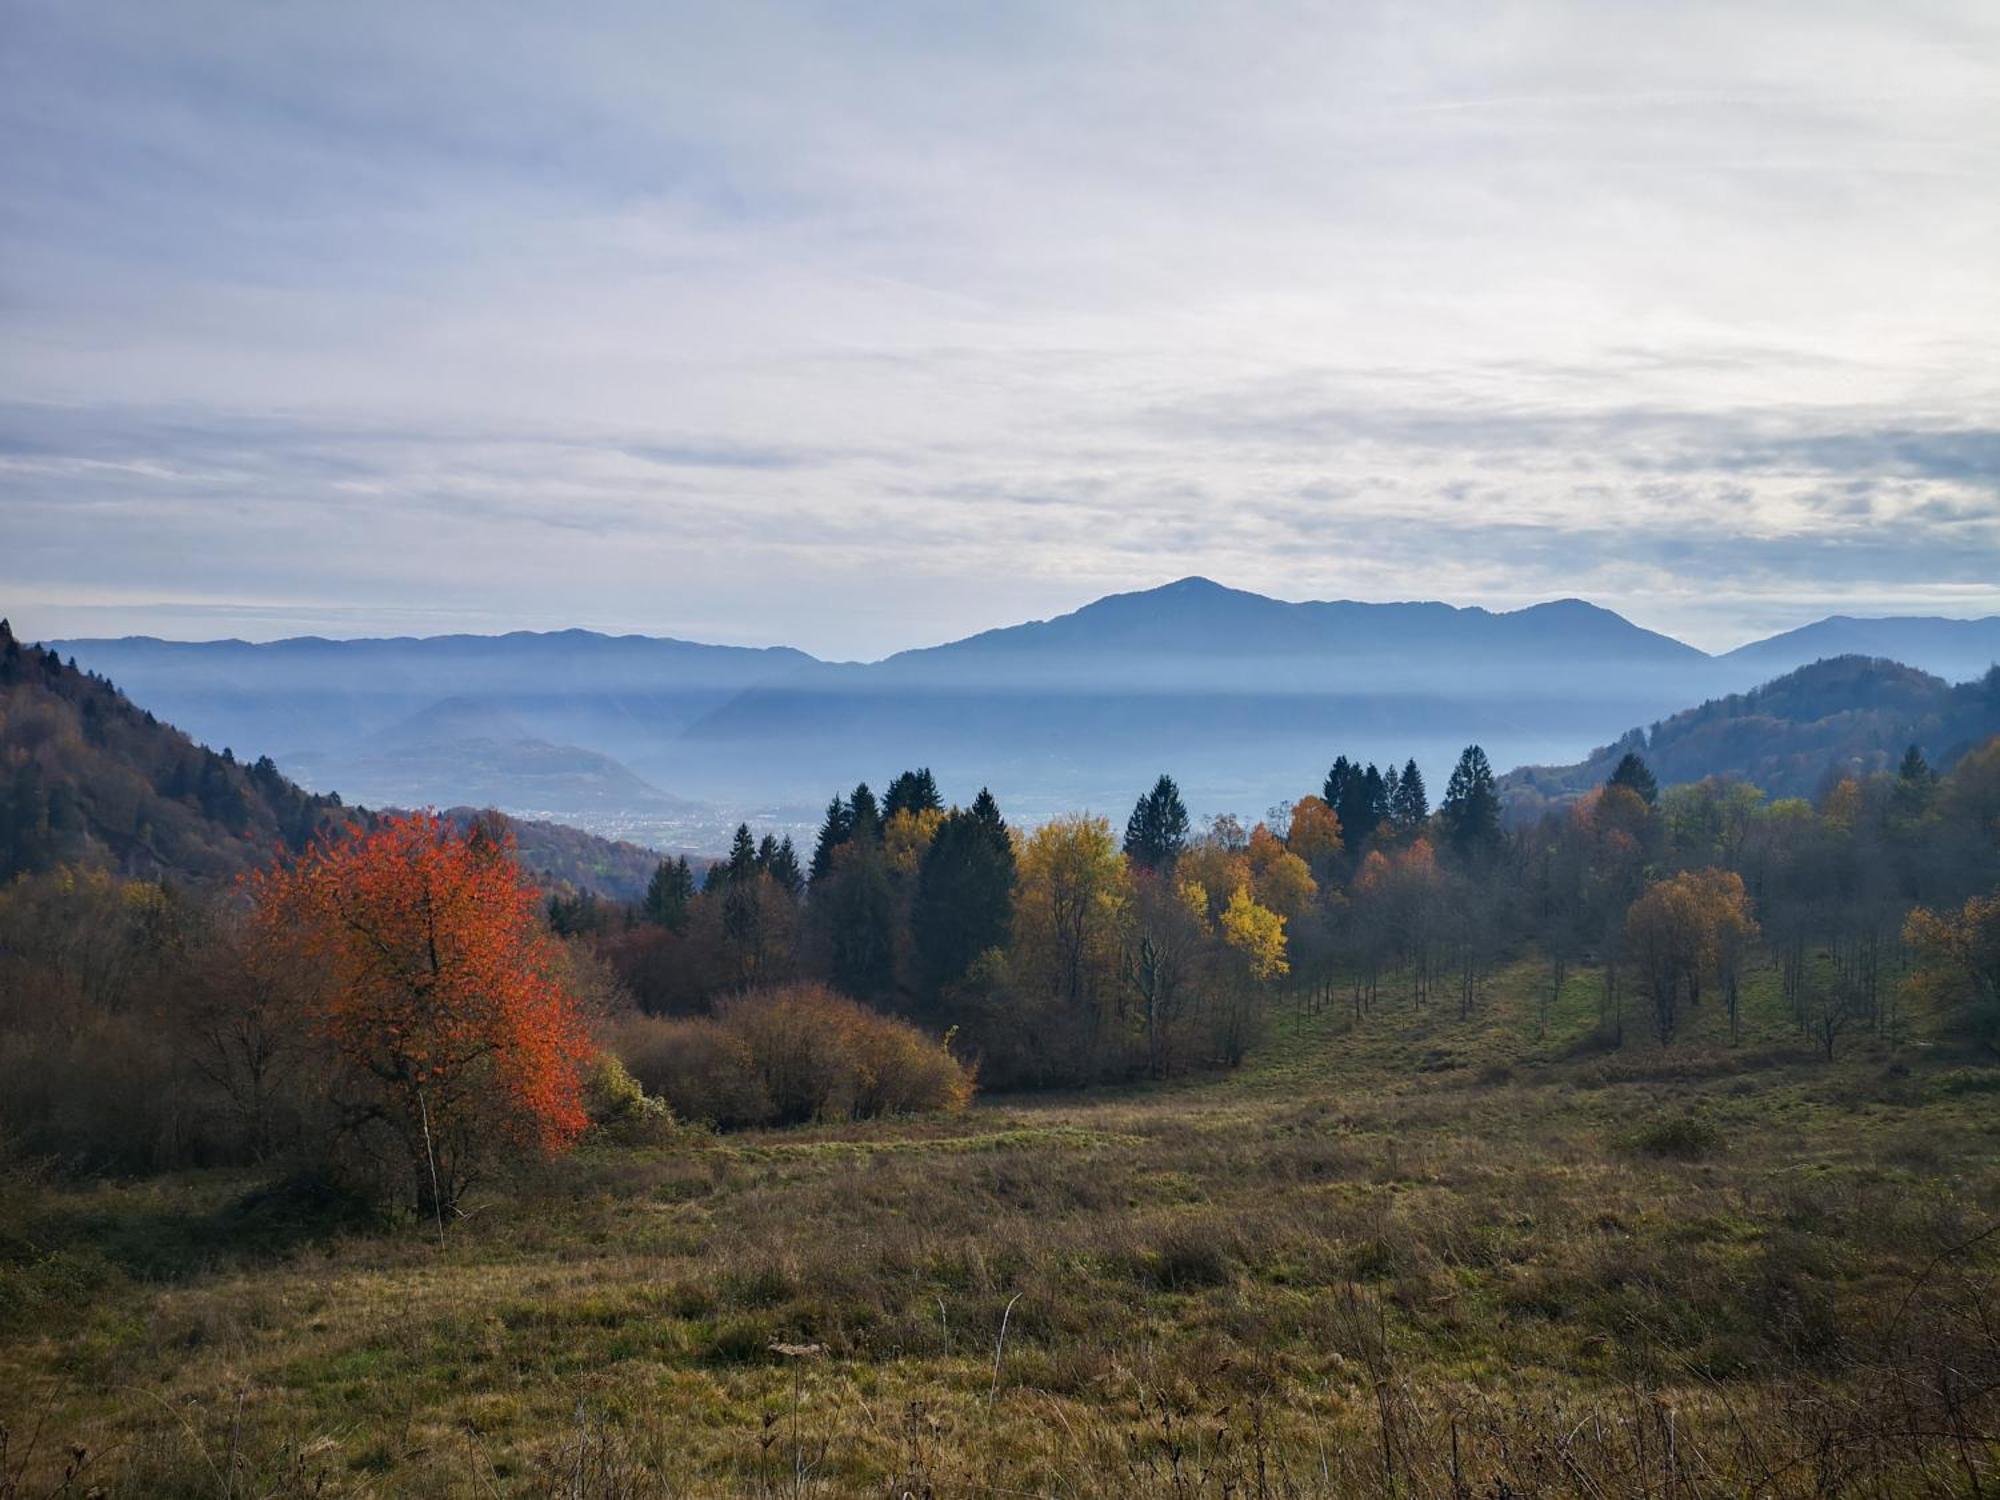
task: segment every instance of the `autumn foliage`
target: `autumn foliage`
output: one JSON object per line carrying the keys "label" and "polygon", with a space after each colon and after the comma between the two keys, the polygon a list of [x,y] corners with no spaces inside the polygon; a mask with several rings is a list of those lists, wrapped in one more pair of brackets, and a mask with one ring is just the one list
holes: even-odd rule
{"label": "autumn foliage", "polygon": [[973,1075],[943,1043],[903,1021],[880,1014],[820,985],[791,985],[749,992],[723,1003],[713,1018],[685,1019],[632,1018],[617,1029],[612,1042],[641,1084],[670,1103],[678,1117],[724,1127],[877,1117],[965,1109],[973,1094]]}
{"label": "autumn foliage", "polygon": [[590,1052],[576,999],[564,979],[563,952],[540,921],[538,893],[524,880],[505,841],[480,828],[463,834],[428,815],[385,819],[369,833],[319,844],[248,880],[260,950],[289,974],[312,976],[303,1004],[310,1024],[343,1065],[336,1091],[348,1133],[407,1172],[420,1206],[448,1209],[496,1150],[554,1153],[572,1144],[587,1126],[580,1075]]}

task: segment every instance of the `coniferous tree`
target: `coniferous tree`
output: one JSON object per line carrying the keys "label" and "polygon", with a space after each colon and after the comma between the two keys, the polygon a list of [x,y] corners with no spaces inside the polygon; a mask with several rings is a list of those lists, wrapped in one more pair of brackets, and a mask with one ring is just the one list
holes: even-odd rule
{"label": "coniferous tree", "polygon": [[1627,751],[1620,760],[1606,783],[1606,787],[1624,787],[1632,791],[1650,806],[1656,802],[1658,794],[1657,781],[1643,759],[1634,751]]}
{"label": "coniferous tree", "polygon": [[1322,799],[1339,815],[1344,799],[1347,795],[1347,784],[1355,769],[1344,754],[1336,758],[1323,782]]}
{"label": "coniferous tree", "polygon": [[661,860],[649,882],[643,905],[643,912],[646,920],[676,932],[684,930],[695,887],[691,868],[684,854],[673,861]]}
{"label": "coniferous tree", "polygon": [[894,894],[881,844],[873,839],[854,839],[836,857],[831,877],[821,886],[816,884],[812,909],[827,934],[830,977],[834,986],[854,999],[876,1001],[887,994],[894,980]]}
{"label": "coniferous tree", "polygon": [[774,882],[789,896],[796,899],[804,889],[805,881],[792,839],[788,835],[778,843],[766,867]]}
{"label": "coniferous tree", "polygon": [[829,804],[817,840],[810,867],[811,881],[818,882],[832,871],[835,850],[850,839],[852,832],[852,819],[848,804],[836,795]]}
{"label": "coniferous tree", "polygon": [[726,863],[726,885],[746,885],[753,881],[759,871],[758,848],[746,824],[739,824],[733,839],[729,856]]}
{"label": "coniferous tree", "polygon": [[1388,820],[1391,811],[1388,782],[1372,762],[1364,773],[1363,784],[1370,834]]}
{"label": "coniferous tree", "polygon": [[1169,775],[1162,774],[1151,790],[1139,799],[1127,823],[1123,848],[1128,860],[1148,870],[1159,870],[1170,867],[1186,846],[1189,827],[1188,815],[1175,783]]}
{"label": "coniferous tree", "polygon": [[1464,857],[1477,857],[1494,851],[1500,843],[1499,801],[1491,766],[1482,748],[1476,744],[1466,747],[1455,766],[1438,814],[1452,848]]}
{"label": "coniferous tree", "polygon": [[[1366,842],[1376,830],[1384,814],[1385,790],[1381,774],[1372,763],[1364,769],[1357,763],[1349,763],[1338,780],[1339,802],[1332,804],[1340,821],[1347,848],[1357,859]],[[1327,782],[1330,788],[1335,785],[1336,777],[1330,774]]]}
{"label": "coniferous tree", "polygon": [[1413,833],[1422,827],[1429,814],[1427,791],[1422,774],[1412,757],[1407,761],[1398,779],[1392,801],[1391,814],[1399,830],[1405,833]]}
{"label": "coniferous tree", "polygon": [[927,996],[935,997],[961,977],[982,952],[1006,944],[1011,923],[1014,879],[1014,854],[1010,833],[990,792],[983,789],[970,809],[953,809],[939,827],[920,864],[911,918],[920,982]]}
{"label": "coniferous tree", "polygon": [[885,824],[900,812],[942,811],[943,804],[931,771],[926,767],[913,771],[906,771],[897,776],[886,789],[881,808],[881,818]]}
{"label": "coniferous tree", "polygon": [[855,788],[848,801],[849,838],[859,841],[880,843],[883,819],[876,799],[865,782]]}

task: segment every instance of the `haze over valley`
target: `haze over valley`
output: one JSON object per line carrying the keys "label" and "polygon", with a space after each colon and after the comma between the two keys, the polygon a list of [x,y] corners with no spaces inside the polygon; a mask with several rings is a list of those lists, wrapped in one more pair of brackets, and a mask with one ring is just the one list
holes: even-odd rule
{"label": "haze over valley", "polygon": [[721,853],[736,822],[809,835],[830,789],[884,776],[884,767],[915,758],[961,799],[987,785],[1030,819],[1077,806],[1115,808],[1162,768],[1173,768],[1197,813],[1257,817],[1315,785],[1335,752],[1397,764],[1410,757],[1439,785],[1465,743],[1480,741],[1498,767],[1566,763],[1672,714],[1837,654],[1891,659],[1954,682],[1978,678],[2000,655],[2000,619],[1832,618],[1714,656],[1573,598],[1502,612],[1440,604],[1290,603],[1195,578],[1098,600],[1072,612],[866,663],[826,662],[789,647],[757,650],[582,631],[399,639],[172,642],[147,638],[52,643],[211,745],[269,757],[303,784],[373,806],[488,805],[660,846]]}

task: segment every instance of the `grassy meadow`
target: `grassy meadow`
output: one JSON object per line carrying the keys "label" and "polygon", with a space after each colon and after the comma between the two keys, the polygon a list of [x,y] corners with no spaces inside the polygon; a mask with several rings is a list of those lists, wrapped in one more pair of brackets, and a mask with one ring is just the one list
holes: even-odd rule
{"label": "grassy meadow", "polygon": [[104,1496],[1367,1495],[1950,1495],[2000,1492],[2000,1297],[2000,1068],[1881,1036],[1849,1034],[1829,1062],[1790,1025],[1771,969],[1749,979],[1742,1039],[1731,1044],[1715,1001],[1664,1051],[1632,1020],[1617,1051],[1597,1043],[1599,975],[1580,969],[1538,1020],[1545,969],[1523,962],[1494,974],[1468,1020],[1452,998],[1418,1010],[1392,976],[1371,1016],[1278,998],[1269,1036],[1240,1073],[1152,1088],[980,1101],[960,1116],[718,1136],[688,1130],[663,1146],[600,1145],[477,1194],[458,1224],[372,1223],[224,1172],[70,1188],[17,1175],[0,1186],[0,1497]]}

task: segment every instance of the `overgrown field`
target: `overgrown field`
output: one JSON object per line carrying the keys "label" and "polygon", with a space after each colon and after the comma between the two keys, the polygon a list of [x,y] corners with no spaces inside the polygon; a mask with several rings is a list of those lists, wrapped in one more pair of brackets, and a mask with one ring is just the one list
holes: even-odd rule
{"label": "overgrown field", "polygon": [[265,1194],[243,1176],[194,1175],[72,1190],[15,1177],[0,1208],[0,1497],[102,1488],[107,1495],[1519,1495],[1964,1494],[2000,1491],[2000,1296],[2000,1067],[1856,1033],[1829,1063],[1792,1031],[1768,969],[1749,980],[1744,1039],[1730,1046],[1713,1001],[1668,1051],[1631,1026],[1622,1050],[1595,1046],[1599,976],[1579,969],[1537,1038],[1537,964],[1501,970],[1465,1021],[1453,1003],[1418,1011],[1391,982],[1373,1016],[1283,1009],[1248,1068],[1228,1078],[1051,1100],[988,1099],[956,1118],[710,1137],[661,1148],[590,1147],[529,1180],[487,1189],[439,1244],[434,1225],[341,1223],[337,1206]]}

